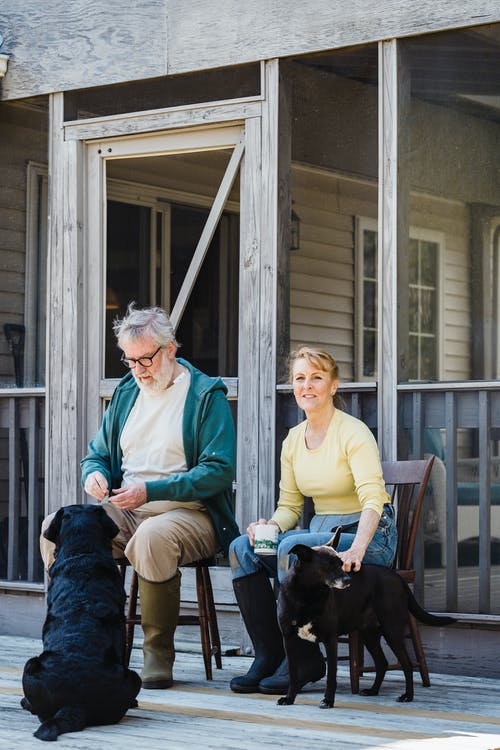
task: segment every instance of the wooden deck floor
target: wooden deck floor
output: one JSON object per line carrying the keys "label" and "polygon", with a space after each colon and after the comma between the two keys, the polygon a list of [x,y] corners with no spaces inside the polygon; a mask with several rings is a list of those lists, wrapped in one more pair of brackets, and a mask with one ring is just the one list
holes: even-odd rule
{"label": "wooden deck floor", "polygon": [[[414,703],[405,705],[396,703],[395,698],[403,691],[403,682],[398,672],[388,674],[379,697],[371,698],[350,695],[346,665],[340,664],[336,708],[322,711],[318,707],[324,683],[312,686],[299,696],[294,707],[278,707],[274,696],[233,694],[227,689],[230,678],[245,671],[250,663],[248,658],[228,656],[223,657],[223,670],[215,670],[213,682],[206,682],[201,655],[187,650],[178,653],[174,673],[176,681],[173,689],[162,691],[140,691],[138,708],[133,710],[117,725],[87,728],[83,732],[61,735],[57,747],[78,750],[219,750],[259,750],[266,748],[345,750],[500,750],[500,680],[431,674],[432,688],[424,689],[416,675]],[[32,735],[38,724],[37,719],[20,708],[22,668],[26,659],[41,652],[41,642],[34,639],[0,636],[0,748],[21,750],[43,747]],[[139,671],[141,663],[141,651],[134,648],[131,665]]]}

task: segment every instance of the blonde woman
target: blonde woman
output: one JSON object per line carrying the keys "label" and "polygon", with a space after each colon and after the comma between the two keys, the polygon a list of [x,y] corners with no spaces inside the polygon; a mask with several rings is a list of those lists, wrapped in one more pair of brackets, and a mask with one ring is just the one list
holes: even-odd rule
{"label": "blonde woman", "polygon": [[[327,352],[309,347],[303,347],[291,355],[290,375],[296,401],[307,417],[304,421],[290,430],[282,446],[280,492],[276,510],[269,520],[261,519],[249,525],[246,533],[233,541],[229,553],[235,593],[247,630],[254,646],[255,658],[247,674],[233,679],[229,687],[235,692],[257,692],[282,694],[288,687],[288,669],[276,616],[276,605],[270,577],[283,578],[289,566],[289,551],[297,542],[313,546],[327,543],[337,525],[343,528],[338,550],[347,572],[359,570],[363,562],[390,566],[394,558],[397,540],[394,511],[385,488],[377,445],[372,433],[364,423],[341,410],[337,396],[339,374],[336,362]],[[303,640],[299,643],[301,651],[300,686],[321,679],[325,673],[325,663],[318,645]],[[277,557],[260,557],[253,551],[254,529],[257,523],[275,524],[279,529]],[[308,530],[295,530],[303,511],[304,497],[312,497],[315,513]]]}

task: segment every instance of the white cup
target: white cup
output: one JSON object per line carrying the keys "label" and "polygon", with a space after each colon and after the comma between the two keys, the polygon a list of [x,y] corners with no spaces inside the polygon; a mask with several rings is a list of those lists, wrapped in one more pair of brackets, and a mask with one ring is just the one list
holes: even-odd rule
{"label": "white cup", "polygon": [[257,524],[254,528],[254,552],[259,555],[272,555],[277,553],[279,528],[274,524]]}

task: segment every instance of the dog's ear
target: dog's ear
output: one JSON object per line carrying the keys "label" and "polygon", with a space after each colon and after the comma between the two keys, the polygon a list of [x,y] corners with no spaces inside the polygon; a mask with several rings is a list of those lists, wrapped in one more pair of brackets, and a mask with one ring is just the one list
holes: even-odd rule
{"label": "dog's ear", "polygon": [[332,537],[326,544],[326,546],[329,546],[336,550],[338,546],[338,542],[339,543],[342,530],[342,526],[338,526],[335,531],[333,536]]}
{"label": "dog's ear", "polygon": [[119,528],[115,522],[111,519],[103,508],[99,508],[102,512],[102,517],[101,522],[104,530],[107,537],[111,539],[115,537],[119,532]]}
{"label": "dog's ear", "polygon": [[300,561],[308,562],[312,559],[313,553],[312,548],[306,545],[302,544],[296,544],[291,550],[290,548],[289,554],[295,554]]}
{"label": "dog's ear", "polygon": [[56,543],[60,533],[61,526],[64,510],[64,508],[60,508],[55,514],[50,524],[47,529],[43,532],[43,536],[51,542]]}

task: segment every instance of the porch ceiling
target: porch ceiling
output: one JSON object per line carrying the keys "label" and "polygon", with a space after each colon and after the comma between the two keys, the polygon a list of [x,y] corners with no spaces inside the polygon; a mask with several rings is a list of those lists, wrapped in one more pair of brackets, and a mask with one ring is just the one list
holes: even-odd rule
{"label": "porch ceiling", "polygon": [[[411,72],[411,90],[413,96],[437,103],[454,106],[493,120],[500,120],[500,23],[492,26],[412,38],[402,43],[408,52]],[[294,59],[298,63],[375,86],[378,79],[378,63],[377,44],[361,47],[354,47],[329,53]]]}

